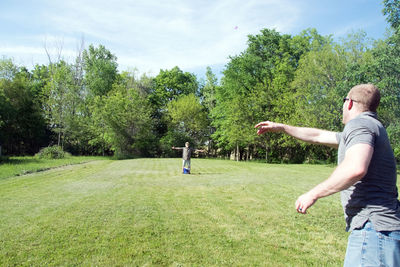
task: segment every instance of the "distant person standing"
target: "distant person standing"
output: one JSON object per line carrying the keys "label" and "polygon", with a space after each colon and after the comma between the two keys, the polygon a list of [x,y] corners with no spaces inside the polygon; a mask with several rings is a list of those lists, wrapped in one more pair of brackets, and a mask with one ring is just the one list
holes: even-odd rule
{"label": "distant person standing", "polygon": [[186,169],[188,174],[190,174],[191,166],[191,158],[192,152],[204,152],[204,150],[199,150],[191,148],[189,142],[185,142],[185,147],[172,147],[173,150],[182,150],[182,157],[183,161],[182,166],[183,170],[181,172],[186,173],[185,171]]}
{"label": "distant person standing", "polygon": [[380,92],[373,84],[362,84],[353,87],[343,101],[343,120],[344,128],[342,132],[332,132],[314,128],[298,127],[267,121],[262,122],[256,125],[259,135],[268,132],[282,132],[305,142],[330,146],[338,149],[338,165],[329,178],[299,197],[295,203],[295,207],[299,213],[305,214],[310,207],[319,199],[340,192],[346,223],[346,230],[352,233],[349,235],[344,267],[375,266],[400,267],[400,204],[398,197],[396,166],[395,158],[385,129],[377,117],[376,111],[380,101]]}

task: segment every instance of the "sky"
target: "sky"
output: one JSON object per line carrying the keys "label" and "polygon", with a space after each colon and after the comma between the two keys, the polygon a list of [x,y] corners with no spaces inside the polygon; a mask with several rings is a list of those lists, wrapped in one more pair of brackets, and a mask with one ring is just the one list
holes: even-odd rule
{"label": "sky", "polygon": [[367,36],[376,40],[384,38],[388,26],[382,13],[383,5],[381,0],[197,0],[32,0],[0,0],[0,57],[12,58],[15,64],[32,69],[35,64],[49,64],[49,58],[54,61],[59,55],[68,62],[72,63],[82,44],[87,48],[91,43],[96,47],[101,44],[116,56],[120,71],[136,71],[139,75],[145,73],[149,76],[156,76],[161,69],[167,70],[177,66],[183,71],[194,73],[198,78],[202,78],[208,65],[219,78],[230,57],[238,55],[247,48],[248,35],[258,35],[263,28],[274,29],[282,34],[296,35],[308,28],[315,28],[322,36],[332,35],[335,40],[345,37],[353,31],[364,30]]}

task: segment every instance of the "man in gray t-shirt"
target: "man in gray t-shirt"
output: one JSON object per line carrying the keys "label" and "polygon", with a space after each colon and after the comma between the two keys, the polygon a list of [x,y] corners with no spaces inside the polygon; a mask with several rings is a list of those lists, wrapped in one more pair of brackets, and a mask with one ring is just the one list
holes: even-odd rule
{"label": "man in gray t-shirt", "polygon": [[362,228],[367,221],[371,221],[376,231],[383,231],[400,230],[400,206],[397,198],[398,196],[396,184],[396,164],[386,131],[383,126],[376,118],[376,113],[370,112],[365,112],[348,122],[342,132],[337,134],[337,138],[339,143],[338,160],[339,165],[345,158],[346,150],[357,144],[367,144],[374,148],[371,160],[367,172],[364,177],[353,185],[341,192],[341,200],[344,208],[347,227],[349,231]]}
{"label": "man in gray t-shirt", "polygon": [[385,129],[376,117],[376,110],[380,101],[380,92],[373,84],[362,84],[353,87],[343,101],[343,122],[345,126],[343,132],[339,133],[312,128],[297,127],[268,121],[262,122],[256,125],[258,135],[267,132],[283,132],[305,142],[330,146],[338,149],[338,165],[330,177],[299,197],[295,204],[297,211],[303,214],[320,198],[341,192],[341,198],[346,220],[346,230],[351,232],[349,238],[344,266],[348,267],[359,266],[400,266],[400,204],[398,197],[396,167],[395,159]]}

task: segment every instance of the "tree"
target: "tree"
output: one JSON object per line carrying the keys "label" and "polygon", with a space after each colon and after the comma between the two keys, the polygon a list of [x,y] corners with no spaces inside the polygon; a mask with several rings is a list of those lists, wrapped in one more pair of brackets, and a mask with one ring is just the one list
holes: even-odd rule
{"label": "tree", "polygon": [[309,53],[300,61],[300,65],[296,71],[296,77],[292,84],[296,92],[295,114],[291,118],[291,122],[303,126],[316,127],[334,130],[338,130],[341,125],[341,111],[340,106],[343,95],[336,89],[338,85],[344,78],[346,63],[345,58],[335,51],[334,47],[328,46],[323,50]]}
{"label": "tree", "polygon": [[[152,135],[152,123],[150,115],[150,110],[145,98],[139,95],[137,91],[130,89],[124,93],[122,90],[114,89],[108,97],[103,97],[102,106],[97,106],[94,115],[97,121],[101,121],[105,135],[105,140],[117,157],[149,156],[150,144],[153,140]],[[99,95],[97,98],[101,98]]]}
{"label": "tree", "polygon": [[200,97],[202,105],[209,111],[210,111],[214,108],[216,104],[216,100],[215,96],[216,92],[216,89],[218,85],[218,80],[217,78],[210,67],[207,67],[206,72],[206,78],[205,83],[200,89]]}
{"label": "tree", "polygon": [[153,91],[150,96],[150,100],[152,104],[160,109],[164,109],[169,102],[177,98],[182,95],[187,95],[191,93],[196,94],[198,89],[198,83],[195,75],[190,73],[186,72],[185,73],[177,67],[175,67],[170,70],[160,70],[160,72],[155,78]]}
{"label": "tree", "polygon": [[[195,75],[187,72],[184,72],[177,67],[175,67],[170,70],[160,70],[160,73],[154,78],[152,90],[148,96],[152,111],[152,117],[154,122],[156,134],[160,141],[169,131],[168,126],[168,120],[166,116],[168,103],[178,98],[183,95],[197,94],[199,86]],[[164,153],[160,149],[159,154]]]}
{"label": "tree", "polygon": [[207,134],[208,138],[207,142],[208,148],[208,154],[215,155],[215,146],[212,138],[210,137],[215,133],[215,128],[211,124],[212,118],[211,114],[213,110],[216,106],[216,93],[218,85],[218,79],[212,71],[210,67],[207,67],[206,72],[206,78],[204,84],[200,88],[200,98],[201,104],[206,108],[207,115],[209,122]]}
{"label": "tree", "polygon": [[167,120],[168,132],[161,138],[160,142],[161,154],[164,156],[175,156],[177,152],[171,150],[171,146],[177,146],[177,144],[183,144],[188,141],[190,143],[195,146],[202,145],[207,138],[209,121],[208,121],[206,109],[201,104],[198,97],[196,97],[193,93],[188,95],[183,95],[167,104],[167,111],[165,116]]}
{"label": "tree", "polygon": [[26,69],[15,66],[11,60],[5,60],[0,63],[0,144],[5,154],[16,155],[32,154],[38,151],[41,145],[45,142],[46,136],[46,127],[40,104],[40,96],[32,85],[31,79],[31,75]]}
{"label": "tree", "polygon": [[45,103],[45,110],[50,127],[57,135],[57,145],[63,147],[63,139],[66,133],[68,126],[68,121],[75,112],[74,107],[75,99],[79,97],[76,93],[74,86],[73,74],[71,66],[64,61],[61,61],[57,63],[48,65],[51,73],[50,79],[45,86],[45,95],[47,96],[47,100]]}
{"label": "tree", "polygon": [[193,94],[184,95],[177,99],[170,102],[167,106],[167,113],[170,120],[170,125],[169,129],[171,129],[174,131],[179,131],[189,136],[196,141],[196,144],[200,144],[203,143],[207,136],[208,124],[207,114],[204,108],[200,103],[199,99]]}
{"label": "tree", "polygon": [[93,154],[93,147],[89,144],[93,136],[89,128],[91,117],[89,108],[91,98],[87,98],[87,91],[84,82],[84,64],[83,60],[84,44],[83,39],[76,53],[75,63],[69,65],[71,74],[71,81],[68,88],[68,94],[66,99],[68,104],[65,125],[64,148],[68,151],[75,154]]}
{"label": "tree", "polygon": [[155,147],[156,142],[153,131],[154,127],[151,118],[151,110],[147,94],[150,90],[151,80],[145,75],[138,79],[133,72],[124,72],[118,75],[113,85],[113,89],[106,95],[93,97],[90,106],[91,119],[89,123],[90,127],[91,137],[90,144],[96,149],[96,153],[106,153],[110,152],[119,158],[142,156],[154,156],[156,148]]}
{"label": "tree", "polygon": [[[294,96],[296,100],[294,103],[295,111],[290,118],[290,123],[299,126],[320,128],[335,131],[341,129],[341,122],[342,112],[341,108],[343,95],[341,90],[340,84],[345,77],[346,63],[345,58],[338,53],[332,46],[326,46],[322,51],[311,51],[301,60],[292,85],[296,92]],[[292,153],[291,157],[297,156],[301,156],[303,161],[306,156],[309,160],[314,158],[323,159],[327,159],[334,158],[334,151],[326,147],[312,146],[292,140],[285,145],[296,149],[289,149],[288,152]]]}
{"label": "tree", "polygon": [[398,0],[383,0],[384,9],[382,11],[385,16],[387,16],[386,20],[390,25],[390,26],[396,30],[398,30],[398,29],[400,25],[400,1]]}
{"label": "tree", "polygon": [[124,71],[120,74],[117,77],[116,83],[123,85],[126,89],[133,89],[139,93],[139,95],[144,96],[142,97],[148,98],[152,91],[154,87],[154,78],[150,77],[145,73],[140,76],[142,77],[137,77],[137,70],[132,70],[134,71]]}
{"label": "tree", "polygon": [[255,134],[251,132],[260,112],[260,105],[268,106],[268,99],[272,99],[273,95],[269,98],[265,98],[263,104],[260,103],[260,99],[264,97],[272,89],[271,87],[275,66],[280,57],[279,48],[281,36],[276,31],[264,29],[259,35],[253,36],[249,36],[248,47],[246,51],[235,57],[232,57],[225,70],[221,85],[217,90],[216,99],[216,107],[213,111],[213,124],[216,130],[213,136],[217,139],[220,147],[226,151],[235,150],[236,159],[239,160],[240,156],[240,150],[255,142]]}
{"label": "tree", "polygon": [[[398,127],[398,123],[400,115],[400,36],[400,31],[396,31],[384,40],[377,41],[371,52],[372,64],[370,64],[371,72],[381,93],[381,101],[378,110],[379,118],[388,129],[388,134],[392,144],[393,149],[396,151],[400,151],[400,145],[397,141],[397,137],[400,132],[400,128]],[[400,162],[399,152],[396,156]]]}
{"label": "tree", "polygon": [[381,102],[379,110],[380,117],[387,127],[390,123],[397,121],[400,115],[400,94],[399,90],[400,86],[400,33],[396,32],[385,40],[379,41],[372,51],[373,62],[372,71],[375,76],[377,81],[377,85],[381,92]]}
{"label": "tree", "polygon": [[17,73],[19,72],[18,69],[18,67],[13,63],[12,59],[7,58],[3,56],[1,60],[0,58],[0,78],[1,80],[5,80],[12,81]]}
{"label": "tree", "polygon": [[213,110],[213,124],[216,130],[213,136],[224,151],[235,149],[237,161],[241,156],[239,151],[245,151],[247,159],[257,150],[255,146],[265,144],[266,148],[271,144],[267,137],[257,137],[254,133],[254,126],[258,121],[267,119],[285,121],[293,111],[293,106],[291,97],[293,93],[289,85],[294,77],[294,72],[303,53],[309,50],[313,41],[320,37],[314,32],[310,32],[308,36],[299,36],[294,39],[289,35],[281,35],[273,30],[263,29],[260,34],[254,36],[250,35],[247,50],[236,57],[232,57],[225,70],[221,85],[216,91],[216,106]]}
{"label": "tree", "polygon": [[99,45],[97,49],[92,45],[90,45],[89,48],[83,51],[83,58],[84,80],[86,85],[90,96],[94,96],[99,95],[99,96],[106,95],[112,88],[112,86],[117,76],[117,59],[115,55],[114,55],[102,45]]}

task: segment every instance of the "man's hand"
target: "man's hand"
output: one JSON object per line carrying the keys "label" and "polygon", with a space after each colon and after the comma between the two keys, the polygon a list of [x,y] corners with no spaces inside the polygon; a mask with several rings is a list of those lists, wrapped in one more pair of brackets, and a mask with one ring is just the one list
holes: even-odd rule
{"label": "man's hand", "polygon": [[307,192],[299,197],[296,202],[295,205],[297,212],[304,214],[306,214],[307,209],[313,205],[317,200],[318,199],[314,197],[311,192]]}
{"label": "man's hand", "polygon": [[284,128],[283,130],[284,125],[279,123],[275,123],[270,121],[263,121],[265,122],[261,122],[256,125],[255,124],[255,128],[258,128],[257,134],[260,135],[266,132],[280,132],[284,130]]}

